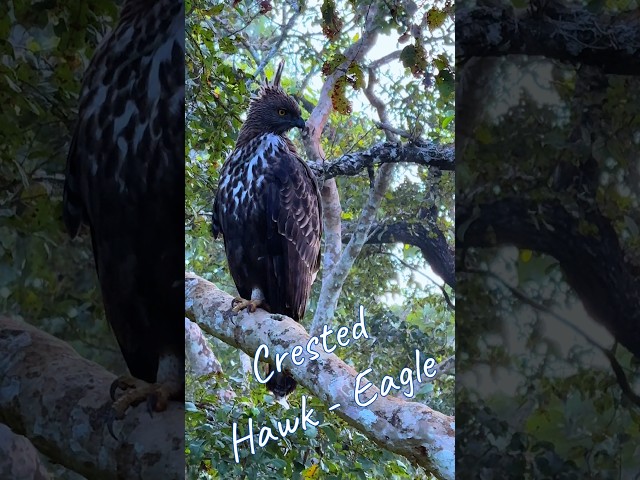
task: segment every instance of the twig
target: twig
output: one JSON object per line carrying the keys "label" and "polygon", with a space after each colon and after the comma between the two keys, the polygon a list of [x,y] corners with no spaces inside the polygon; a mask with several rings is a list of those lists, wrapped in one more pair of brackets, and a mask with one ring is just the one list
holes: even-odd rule
{"label": "twig", "polygon": [[377,127],[381,129],[408,139],[415,140],[415,136],[411,134],[411,133],[407,131],[378,121],[374,121],[374,123]]}
{"label": "twig", "polygon": [[[285,26],[281,29],[281,33],[279,37],[275,42],[269,52],[267,53],[259,64],[254,74],[254,78],[256,79],[261,76],[266,66],[277,53],[280,47],[286,38],[289,32],[294,25],[301,12],[299,10],[292,14]],[[246,86],[248,90],[253,80],[253,79],[247,81]]]}
{"label": "twig", "polygon": [[424,277],[441,290],[441,292],[450,310],[455,310],[455,306],[452,302],[450,298],[443,285],[441,285],[428,275],[418,269],[412,265],[402,259],[396,255],[392,252],[386,251],[379,252],[388,255],[394,258],[405,267],[408,268]]}
{"label": "twig", "polygon": [[392,61],[400,58],[401,50],[397,50],[378,59],[371,62],[368,66],[369,69],[376,69],[383,65],[391,62]]}

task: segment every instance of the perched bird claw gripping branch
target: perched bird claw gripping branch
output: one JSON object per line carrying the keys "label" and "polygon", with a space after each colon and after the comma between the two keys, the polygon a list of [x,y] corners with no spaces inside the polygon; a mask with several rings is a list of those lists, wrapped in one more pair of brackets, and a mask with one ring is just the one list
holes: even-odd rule
{"label": "perched bird claw gripping branch", "polygon": [[[63,218],[71,237],[77,235],[83,223],[89,227],[97,272],[107,319],[115,335],[131,375],[122,376],[111,385],[112,410],[105,422],[112,436],[113,419],[122,419],[128,408],[146,401],[151,411],[163,411],[170,399],[184,401],[184,328],[183,324],[184,210],[184,8],[183,0],[161,0],[155,1],[125,0],[117,25],[98,47],[84,76],[77,122],[68,154],[64,196]],[[118,389],[124,392],[116,399]]]}
{"label": "perched bird claw gripping branch", "polygon": [[[297,321],[303,318],[312,285],[320,265],[322,227],[321,196],[315,176],[299,155],[286,133],[293,128],[306,128],[298,103],[280,87],[283,63],[279,64],[272,84],[266,81],[251,100],[246,120],[241,129],[234,149],[223,165],[214,202],[212,230],[215,238],[222,233],[230,271],[240,296],[234,306],[234,312],[246,308],[251,312],[259,305],[269,312],[286,315]],[[294,389],[297,383],[288,373],[274,371],[266,386],[278,399],[288,396]]]}
{"label": "perched bird claw gripping branch", "polygon": [[254,313],[256,310],[256,308],[262,308],[268,311],[270,310],[268,306],[265,301],[261,299],[253,300],[247,300],[240,297],[235,297],[232,303],[232,310],[235,314],[245,309],[247,309],[250,313]]}

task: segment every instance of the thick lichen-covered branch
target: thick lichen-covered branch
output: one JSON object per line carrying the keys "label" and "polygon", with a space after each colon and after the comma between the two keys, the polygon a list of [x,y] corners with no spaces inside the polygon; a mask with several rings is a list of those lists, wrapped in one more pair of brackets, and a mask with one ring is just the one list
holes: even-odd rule
{"label": "thick lichen-covered branch", "polygon": [[190,372],[196,377],[213,374],[222,374],[223,370],[220,364],[198,325],[185,317],[185,346],[186,362]]}
{"label": "thick lichen-covered branch", "polygon": [[376,144],[365,150],[346,154],[338,158],[326,162],[322,161],[309,162],[310,166],[319,179],[328,179],[338,176],[351,176],[356,175],[370,167],[386,164],[405,163],[436,167],[442,170],[454,171],[455,167],[455,149],[453,145],[443,145],[433,142],[400,143],[382,142]]}
{"label": "thick lichen-covered branch", "polygon": [[144,478],[182,479],[184,474],[184,405],[180,402],[171,402],[168,410],[149,416],[145,405],[141,405],[129,411],[124,420],[114,422],[114,431],[120,440],[113,439],[107,431],[106,421],[111,405],[109,387],[116,377],[100,366],[81,357],[66,343],[22,321],[0,316],[0,422],[5,423],[16,433],[27,437],[36,448],[54,461],[88,478],[95,479]]}
{"label": "thick lichen-covered branch", "polygon": [[236,314],[231,310],[232,297],[218,289],[211,283],[193,274],[186,274],[186,314],[206,332],[252,356],[262,344],[266,345],[271,353],[290,352],[297,344],[303,348],[301,366],[290,362],[291,356],[286,357],[283,363],[284,368],[311,393],[323,401],[327,406],[340,405],[334,412],[377,444],[389,450],[400,454],[430,471],[438,478],[454,479],[455,419],[433,410],[420,403],[404,401],[391,396],[381,397],[378,388],[372,385],[364,396],[367,400],[376,392],[379,396],[370,406],[362,407],[355,402],[354,391],[357,372],[335,355],[327,353],[320,347],[314,349],[320,357],[312,361],[305,349],[310,337],[303,327],[289,318],[279,315],[272,315],[260,309],[251,314],[244,312]]}
{"label": "thick lichen-covered branch", "polygon": [[204,387],[219,398],[226,401],[234,397],[235,393],[230,389],[217,388],[215,378],[223,374],[223,370],[209,342],[198,325],[185,317],[185,341],[186,373],[200,380],[200,385]]}

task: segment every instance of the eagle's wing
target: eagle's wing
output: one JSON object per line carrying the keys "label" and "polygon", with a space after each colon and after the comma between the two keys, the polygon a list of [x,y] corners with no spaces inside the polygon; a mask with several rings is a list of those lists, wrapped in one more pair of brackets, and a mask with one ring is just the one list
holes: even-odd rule
{"label": "eagle's wing", "polygon": [[63,193],[63,220],[69,234],[73,238],[78,234],[81,224],[89,222],[84,208],[82,204],[81,193],[81,174],[79,171],[79,160],[76,149],[77,147],[77,132],[73,137],[70,145],[70,149],[68,154],[64,188]]}
{"label": "eagle's wing", "polygon": [[[223,233],[224,230],[222,225],[220,208],[222,199],[218,198],[221,196],[224,189],[219,187],[215,194],[213,202],[212,215],[212,222],[211,227],[214,240],[217,239],[219,235]],[[220,179],[224,178],[228,175],[227,168],[227,163],[222,165],[222,169],[220,172]]]}
{"label": "eagle's wing", "polygon": [[211,228],[214,240],[221,234],[221,230],[218,213],[219,204],[218,197],[219,188],[215,196],[213,201],[212,216],[212,221]]}
{"label": "eagle's wing", "polygon": [[267,250],[269,258],[267,264],[268,273],[267,277],[274,280],[268,286],[269,292],[266,296],[273,311],[281,311],[288,312],[292,318],[299,321],[303,317],[313,281],[319,268],[322,227],[321,196],[314,176],[309,168],[300,158],[285,150],[276,150],[274,161],[266,160],[272,168],[273,178],[266,187],[267,239]]}

